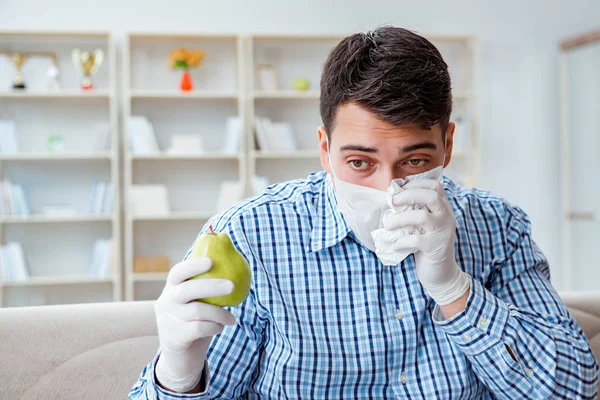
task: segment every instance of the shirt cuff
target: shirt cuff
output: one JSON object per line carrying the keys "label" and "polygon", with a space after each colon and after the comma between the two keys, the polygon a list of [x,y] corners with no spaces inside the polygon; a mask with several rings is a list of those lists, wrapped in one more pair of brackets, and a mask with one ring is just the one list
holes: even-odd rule
{"label": "shirt cuff", "polygon": [[509,306],[484,288],[480,282],[475,279],[471,278],[470,292],[467,300],[465,309],[445,321],[437,304],[434,309],[432,319],[461,350],[466,355],[477,355],[490,349],[500,343],[504,343],[504,335],[510,316]]}
{"label": "shirt cuff", "polygon": [[149,390],[153,396],[149,398],[161,400],[176,400],[183,399],[202,400],[209,399],[209,382],[210,376],[208,363],[205,359],[201,381],[204,381],[205,385],[204,391],[200,393],[190,394],[177,393],[169,391],[159,386],[156,380],[155,373],[155,369],[160,353],[157,354],[152,362],[151,369],[151,382]]}

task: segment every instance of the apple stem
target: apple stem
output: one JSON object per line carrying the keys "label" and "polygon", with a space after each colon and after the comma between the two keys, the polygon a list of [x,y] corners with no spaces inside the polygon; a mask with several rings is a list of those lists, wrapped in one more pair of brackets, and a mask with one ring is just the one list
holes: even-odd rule
{"label": "apple stem", "polygon": [[213,229],[212,225],[209,226],[210,234],[215,235],[215,233]]}

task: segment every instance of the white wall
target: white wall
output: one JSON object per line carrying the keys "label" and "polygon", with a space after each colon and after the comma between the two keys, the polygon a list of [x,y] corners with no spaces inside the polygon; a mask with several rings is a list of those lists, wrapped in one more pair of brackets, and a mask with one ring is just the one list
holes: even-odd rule
{"label": "white wall", "polygon": [[558,73],[558,40],[599,26],[600,2],[596,0],[507,0],[500,2],[488,2],[477,0],[438,0],[425,2],[394,0],[307,0],[303,1],[261,0],[167,0],[107,0],[103,1],[67,0],[0,0],[0,29],[68,30],[72,29],[111,30],[119,43],[128,30],[164,30],[247,33],[255,32],[324,33],[345,33],[369,29],[382,24],[394,24],[426,33],[476,33],[481,41],[481,90],[482,100],[481,113],[484,166],[481,187],[501,195],[523,207],[531,216],[535,239],[550,259],[556,287],[560,288],[560,225]]}

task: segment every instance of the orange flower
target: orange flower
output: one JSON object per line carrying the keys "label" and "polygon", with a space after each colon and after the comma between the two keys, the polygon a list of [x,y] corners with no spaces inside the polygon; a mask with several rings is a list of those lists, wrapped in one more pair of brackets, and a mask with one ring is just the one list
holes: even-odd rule
{"label": "orange flower", "polygon": [[169,66],[173,69],[182,68],[186,69],[192,67],[198,67],[201,61],[204,57],[204,52],[200,49],[192,51],[186,48],[176,48],[170,53],[169,60]]}
{"label": "orange flower", "polygon": [[192,51],[190,55],[187,60],[187,63],[188,67],[192,67],[194,68],[199,66],[201,61],[204,57],[204,53],[203,51],[198,49],[199,50]]}

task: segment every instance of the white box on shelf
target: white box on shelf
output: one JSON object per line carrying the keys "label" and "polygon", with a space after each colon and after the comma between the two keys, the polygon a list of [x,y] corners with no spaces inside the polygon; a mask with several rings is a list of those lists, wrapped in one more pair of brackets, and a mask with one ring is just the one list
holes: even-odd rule
{"label": "white box on shelf", "polygon": [[223,211],[227,209],[236,203],[243,199],[244,195],[245,186],[243,182],[239,181],[222,181],[219,188],[219,193],[217,201],[217,211],[219,212]]}
{"label": "white box on shelf", "polygon": [[73,216],[79,214],[75,208],[72,204],[48,204],[43,206],[42,207],[42,214],[49,216]]}
{"label": "white box on shelf", "polygon": [[15,122],[10,120],[0,120],[0,149],[3,154],[15,154],[19,152],[17,143],[16,134]]}
{"label": "white box on shelf", "polygon": [[204,152],[202,137],[195,135],[173,135],[171,138],[171,144],[169,148],[166,152],[168,154],[200,154]]}
{"label": "white box on shelf", "polygon": [[169,214],[170,210],[168,197],[168,193],[166,185],[156,184],[152,184],[142,185],[138,184],[136,185],[132,185],[130,189],[129,203],[130,211],[133,216],[149,216]]}

